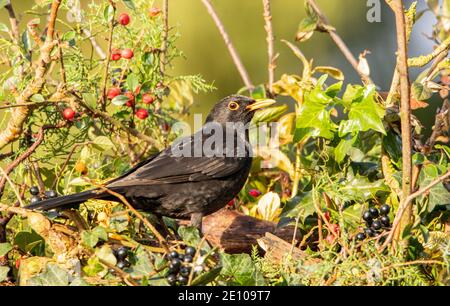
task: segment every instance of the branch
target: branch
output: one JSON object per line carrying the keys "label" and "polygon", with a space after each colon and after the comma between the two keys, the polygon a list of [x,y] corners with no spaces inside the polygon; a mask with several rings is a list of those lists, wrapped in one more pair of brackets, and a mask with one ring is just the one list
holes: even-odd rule
{"label": "branch", "polygon": [[166,64],[167,64],[168,39],[169,29],[169,22],[168,24],[169,16],[169,0],[164,0],[163,5],[163,28],[162,43],[160,55],[160,72],[162,77],[164,77]]}
{"label": "branch", "polygon": [[332,39],[348,61],[354,69],[359,75],[363,82],[369,84],[373,84],[373,82],[369,76],[365,74],[360,70],[358,66],[358,62],[344,42],[333,27],[330,24],[326,16],[322,12],[319,7],[314,0],[306,0],[308,3],[318,16],[323,26],[322,26],[329,34]]}
{"label": "branch", "polygon": [[268,56],[269,64],[268,62],[269,85],[269,92],[272,92],[272,86],[274,82],[274,71],[276,67],[276,63],[275,63],[277,56],[274,55],[274,39],[272,23],[272,17],[271,13],[270,0],[263,0],[264,15],[265,24],[265,28],[267,35]]}
{"label": "branch", "polygon": [[109,67],[111,59],[112,48],[113,38],[114,29],[115,25],[115,21],[116,7],[113,1],[109,1],[111,6],[113,7],[113,12],[110,23],[109,28],[109,37],[107,50],[106,61],[104,71],[102,89],[102,95],[100,101],[101,106],[100,104],[102,110],[105,110],[106,106],[107,98],[106,87],[107,87],[109,71]]}
{"label": "branch", "polygon": [[208,11],[208,12],[214,21],[217,27],[220,32],[233,60],[235,65],[238,70],[243,81],[245,85],[250,91],[253,90],[254,86],[251,81],[245,68],[239,56],[230,39],[228,34],[225,29],[223,24],[214,9],[210,1],[211,0],[202,0],[202,2]]}

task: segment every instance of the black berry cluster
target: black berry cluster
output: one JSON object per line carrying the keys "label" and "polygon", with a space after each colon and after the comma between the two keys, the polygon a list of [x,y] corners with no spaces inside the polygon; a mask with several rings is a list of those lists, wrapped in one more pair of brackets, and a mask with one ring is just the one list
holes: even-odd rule
{"label": "black berry cluster", "polygon": [[362,216],[364,221],[365,221],[366,227],[363,232],[361,232],[356,235],[356,239],[361,241],[368,237],[372,237],[376,235],[381,231],[386,228],[390,227],[390,220],[388,216],[390,209],[390,205],[385,204],[380,207],[380,210],[374,207],[369,208],[369,210],[365,211]]}
{"label": "black berry cluster", "polygon": [[120,247],[116,249],[113,249],[113,253],[117,260],[116,268],[123,269],[130,266],[130,262],[127,260],[128,254],[128,248],[123,246]]}
{"label": "black berry cluster", "polygon": [[43,197],[40,196],[39,188],[36,186],[32,186],[29,191],[30,191],[31,196],[32,195],[30,199],[30,204],[34,204],[39,202],[44,199],[48,199],[57,197],[57,193],[53,190],[50,189],[50,190],[45,191]]}
{"label": "black berry cluster", "polygon": [[173,286],[178,284],[179,285],[185,285],[188,283],[188,279],[191,272],[192,267],[193,258],[196,253],[196,249],[189,246],[185,248],[185,253],[180,255],[177,251],[173,251],[168,254],[168,258],[170,262],[167,277],[166,277],[169,284]]}

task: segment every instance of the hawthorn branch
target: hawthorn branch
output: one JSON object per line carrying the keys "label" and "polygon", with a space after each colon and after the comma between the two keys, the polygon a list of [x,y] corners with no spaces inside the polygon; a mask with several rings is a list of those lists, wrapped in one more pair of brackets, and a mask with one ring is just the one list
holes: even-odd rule
{"label": "hawthorn branch", "polygon": [[322,12],[317,4],[314,0],[306,0],[312,9],[314,10],[323,26],[342,53],[347,60],[358,74],[365,84],[373,84],[373,82],[369,76],[365,74],[360,70],[358,66],[358,62],[354,56],[340,36],[338,35],[336,31],[330,24],[327,17]]}
{"label": "hawthorn branch", "polygon": [[270,0],[263,0],[263,4],[264,14],[263,14],[265,22],[265,28],[267,35],[266,39],[267,41],[268,60],[269,88],[269,92],[273,91],[272,90],[272,86],[274,82],[274,71],[276,67],[276,60],[277,56],[274,55],[274,37],[272,23],[272,18],[271,11]]}
{"label": "hawthorn branch", "polygon": [[229,36],[225,29],[223,24],[218,16],[211,3],[210,0],[202,0],[202,2],[206,8],[209,14],[212,18],[216,25],[227,47],[237,69],[247,89],[251,91],[255,88],[251,81],[249,77],[248,73],[243,64]]}
{"label": "hawthorn branch", "polygon": [[[47,72],[48,66],[51,61],[50,53],[54,45],[54,28],[58,10],[62,0],[54,0],[51,7],[51,11],[47,29],[47,36],[44,44],[40,49],[40,56],[36,63],[35,71],[35,75],[22,92],[16,97],[16,101],[18,104],[25,103],[36,93],[42,90],[45,83],[45,76]],[[10,118],[4,130],[0,134],[0,150],[10,143],[19,138],[22,132],[24,123],[28,117],[30,111],[30,107],[17,107],[12,109]]]}
{"label": "hawthorn branch", "polygon": [[412,213],[412,207],[407,200],[412,190],[411,182],[412,178],[412,152],[411,121],[410,92],[410,85],[409,80],[407,54],[408,50],[407,43],[407,37],[406,22],[402,0],[393,0],[390,5],[395,14],[398,50],[397,53],[397,65],[400,82],[400,94],[401,96],[400,107],[402,146],[402,186],[401,203],[405,203],[406,214],[403,214],[400,230],[396,232],[396,237],[399,237],[401,231],[410,221]]}

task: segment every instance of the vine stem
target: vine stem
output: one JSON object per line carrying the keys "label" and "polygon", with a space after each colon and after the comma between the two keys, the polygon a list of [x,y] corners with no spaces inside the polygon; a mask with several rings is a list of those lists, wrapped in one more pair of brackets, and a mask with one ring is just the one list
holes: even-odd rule
{"label": "vine stem", "polygon": [[242,79],[246,87],[251,91],[255,88],[251,81],[247,72],[228,34],[225,29],[223,24],[213,7],[210,0],[202,0],[202,2],[215,23],[227,47],[236,67],[239,72]]}

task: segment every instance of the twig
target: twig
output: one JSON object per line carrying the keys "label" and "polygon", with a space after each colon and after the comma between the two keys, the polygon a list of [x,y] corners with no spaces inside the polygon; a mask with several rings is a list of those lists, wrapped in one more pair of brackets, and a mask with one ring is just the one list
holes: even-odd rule
{"label": "twig", "polygon": [[396,263],[382,268],[381,271],[385,271],[390,269],[404,266],[422,264],[435,264],[444,265],[444,263],[437,260],[416,260],[414,261],[406,262]]}
{"label": "twig", "polygon": [[450,177],[450,167],[445,174],[437,178],[431,182],[426,186],[411,194],[407,197],[403,203],[401,203],[394,220],[389,234],[383,245],[379,248],[379,252],[383,251],[392,240],[399,224],[406,209],[413,200],[423,194],[429,191],[433,187],[438,184]]}
{"label": "twig", "polygon": [[358,62],[344,42],[333,27],[330,24],[326,16],[322,12],[319,7],[314,0],[306,0],[310,6],[315,12],[323,25],[323,27],[329,34],[332,39],[343,54],[347,60],[358,74],[363,81],[368,84],[374,84],[370,77],[365,74],[360,70],[358,66]]}
{"label": "twig", "polygon": [[5,170],[1,167],[0,166],[0,171],[2,175],[2,180],[5,179],[9,184],[11,188],[14,192],[21,206],[23,207],[24,205],[22,201],[21,195],[20,194],[17,190],[15,185],[11,180]]}
{"label": "twig", "polygon": [[116,7],[114,2],[110,0],[109,2],[111,7],[113,8],[113,12],[109,26],[109,32],[107,52],[105,65],[104,70],[103,78],[102,91],[102,95],[100,101],[100,106],[102,110],[105,110],[106,106],[107,98],[107,92],[106,94],[107,88],[109,71],[109,67],[111,59],[112,47],[113,41],[113,37],[114,29],[116,21],[115,22]]}
{"label": "twig", "polygon": [[164,0],[163,5],[163,26],[162,39],[162,43],[160,55],[160,73],[162,78],[164,78],[166,65],[167,63],[168,40],[169,32],[169,22],[168,24],[169,16],[169,0]]}
{"label": "twig", "polygon": [[[402,189],[401,202],[409,203],[406,200],[411,193],[412,167],[412,157],[411,152],[412,148],[411,129],[411,117],[410,94],[410,89],[408,69],[408,62],[406,24],[402,0],[396,0],[391,2],[391,6],[395,14],[398,50],[397,64],[400,80],[400,91],[401,97],[400,108],[402,143]],[[412,207],[408,206],[409,208],[406,215],[403,216],[402,223],[403,225],[397,233],[398,238],[402,228],[411,221]]]}
{"label": "twig", "polygon": [[208,11],[208,12],[214,21],[217,27],[220,32],[233,60],[235,65],[238,70],[243,81],[245,85],[248,90],[252,91],[254,87],[242,62],[228,34],[225,29],[223,24],[218,16],[211,3],[210,0],[202,0],[202,2]]}
{"label": "twig", "polygon": [[276,57],[274,54],[274,37],[272,23],[272,18],[271,11],[270,0],[263,0],[264,17],[265,23],[265,28],[267,35],[266,39],[267,41],[268,61],[269,61],[268,65],[269,85],[269,92],[272,92],[272,86],[274,82],[274,71],[276,67]]}

